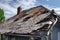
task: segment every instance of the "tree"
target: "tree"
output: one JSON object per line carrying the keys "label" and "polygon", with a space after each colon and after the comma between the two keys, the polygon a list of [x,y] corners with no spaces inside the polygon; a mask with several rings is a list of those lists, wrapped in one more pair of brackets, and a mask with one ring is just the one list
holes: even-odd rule
{"label": "tree", "polygon": [[4,11],[3,9],[0,9],[0,22],[3,22],[5,20]]}

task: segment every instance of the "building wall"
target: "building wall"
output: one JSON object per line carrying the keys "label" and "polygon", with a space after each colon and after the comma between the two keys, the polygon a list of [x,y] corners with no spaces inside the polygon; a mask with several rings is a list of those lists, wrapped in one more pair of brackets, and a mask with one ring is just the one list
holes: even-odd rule
{"label": "building wall", "polygon": [[52,40],[60,40],[60,35],[59,37],[60,33],[60,22],[59,20],[53,28],[52,33]]}

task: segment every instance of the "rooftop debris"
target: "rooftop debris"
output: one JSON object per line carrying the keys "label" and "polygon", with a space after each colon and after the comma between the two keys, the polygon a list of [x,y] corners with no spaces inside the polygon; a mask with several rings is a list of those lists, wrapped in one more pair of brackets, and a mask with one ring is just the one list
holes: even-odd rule
{"label": "rooftop debris", "polygon": [[[33,33],[33,31],[36,31],[41,29],[42,28],[46,28],[43,30],[49,29],[53,23],[54,25],[57,20],[57,16],[53,14],[51,14],[51,11],[46,8],[42,6],[37,6],[39,7],[35,7],[28,10],[25,10],[21,12],[20,11],[21,15],[16,15],[3,23],[1,23],[0,28],[0,30],[1,34],[6,33],[23,33],[21,34],[28,33]],[[18,20],[18,18],[19,18],[19,19]],[[16,21],[16,19],[17,19],[17,20]]]}

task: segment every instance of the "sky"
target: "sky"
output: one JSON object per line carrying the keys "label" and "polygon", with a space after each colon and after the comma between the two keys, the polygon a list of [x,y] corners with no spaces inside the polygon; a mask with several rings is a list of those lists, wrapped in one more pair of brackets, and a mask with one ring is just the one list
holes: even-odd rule
{"label": "sky", "polygon": [[0,0],[0,8],[4,10],[5,15],[6,19],[7,19],[15,15],[16,15],[17,11],[17,7],[21,6],[22,8],[22,10],[24,10],[34,7],[42,5],[49,9],[54,9],[59,16],[60,12],[60,0]]}

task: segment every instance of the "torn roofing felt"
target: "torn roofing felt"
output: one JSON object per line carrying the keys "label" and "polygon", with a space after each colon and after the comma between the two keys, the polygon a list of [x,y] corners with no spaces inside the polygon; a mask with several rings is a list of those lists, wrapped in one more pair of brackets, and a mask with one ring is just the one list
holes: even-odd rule
{"label": "torn roofing felt", "polygon": [[27,10],[22,11],[20,15],[16,15],[8,20],[2,23],[1,23],[0,27],[0,31],[2,34],[5,33],[10,33],[8,32],[13,33],[24,33],[22,34],[27,33],[31,33],[35,30],[37,30],[41,28],[45,28],[45,26],[46,24],[47,26],[46,27],[49,28],[51,27],[49,25],[55,24],[53,23],[56,21],[56,17],[54,17],[51,13],[51,11],[46,8],[42,6],[37,6],[39,7],[35,7]]}

